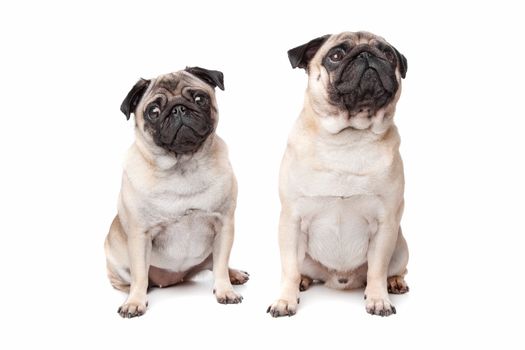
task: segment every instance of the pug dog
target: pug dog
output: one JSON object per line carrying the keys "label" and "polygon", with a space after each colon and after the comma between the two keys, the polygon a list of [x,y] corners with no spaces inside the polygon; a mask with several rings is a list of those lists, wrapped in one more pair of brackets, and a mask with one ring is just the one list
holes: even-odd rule
{"label": "pug dog", "polygon": [[389,293],[406,293],[409,289],[404,279],[408,258],[408,248],[401,231],[400,223],[404,205],[404,181],[403,166],[399,151],[400,139],[393,118],[401,92],[401,79],[406,77],[407,59],[383,38],[367,32],[345,32],[334,35],[326,35],[287,51],[292,67],[306,69],[308,80],[303,109],[290,134],[280,170],[280,198],[282,207],[279,224],[279,242],[282,266],[281,295],[267,310],[274,317],[295,315],[299,301],[299,292],[308,288],[313,281],[319,281],[332,288],[345,289],[365,287],[366,311],[372,315],[388,316],[397,312],[389,298]]}
{"label": "pug dog", "polygon": [[165,287],[177,284],[205,269],[212,269],[214,277],[214,294],[219,303],[234,304],[242,302],[242,296],[232,288],[232,284],[244,284],[249,278],[246,272],[227,268],[234,237],[234,214],[236,206],[237,183],[229,161],[226,144],[215,132],[218,120],[218,111],[214,88],[224,89],[222,72],[196,67],[187,67],[186,69],[149,80],[141,79],[131,89],[121,105],[121,110],[129,120],[131,114],[135,114],[135,141],[129,150],[125,161],[117,214],[112,223],[105,241],[108,277],[113,287],[129,293],[127,299],[117,312],[123,317],[130,318],[144,314],[147,307],[147,291],[149,287]]}

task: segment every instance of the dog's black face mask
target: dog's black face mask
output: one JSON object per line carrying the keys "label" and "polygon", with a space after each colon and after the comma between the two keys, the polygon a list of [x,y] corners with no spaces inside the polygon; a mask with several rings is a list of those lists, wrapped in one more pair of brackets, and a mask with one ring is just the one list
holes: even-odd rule
{"label": "dog's black face mask", "polygon": [[145,101],[141,105],[144,122],[143,127],[145,132],[149,133],[156,145],[170,152],[177,154],[185,154],[197,152],[209,135],[213,133],[215,125],[214,119],[217,113],[208,89],[203,88],[204,84],[224,89],[222,72],[212,71],[197,67],[189,67],[184,71],[191,74],[170,74],[162,76],[152,81],[141,79],[132,89],[122,104],[121,109],[128,118],[135,110],[146,91],[150,88]]}
{"label": "dog's black face mask", "polygon": [[[331,86],[329,90],[330,99],[334,104],[342,105],[353,115],[365,111],[372,115],[378,110],[393,100],[399,87],[395,73],[398,64],[403,68],[406,64],[406,59],[393,48],[388,45],[380,43],[376,45],[361,44],[353,47],[345,43],[330,49],[323,59],[322,63],[331,76]],[[402,78],[406,70],[401,69]]]}
{"label": "dog's black face mask", "polygon": [[[347,110],[351,116],[361,112],[368,112],[369,116],[373,114],[393,100],[399,87],[395,73],[397,68],[404,79],[407,71],[407,60],[397,49],[381,40],[374,40],[369,43],[353,44],[363,38],[374,39],[371,34],[364,32],[358,32],[351,35],[343,33],[349,39],[330,48],[321,59],[321,63],[330,76],[330,85],[327,87],[330,101],[334,105]],[[308,71],[310,62],[316,54],[333,35],[324,35],[288,51],[290,62],[293,68],[303,68]]]}
{"label": "dog's black face mask", "polygon": [[156,99],[145,106],[143,114],[144,116],[144,128],[151,133],[154,141],[157,145],[171,152],[178,154],[192,153],[197,151],[214,129],[214,124],[211,115],[212,109],[210,97],[206,92],[189,87],[186,89],[182,89],[184,93],[180,95],[167,96],[161,93],[157,94]]}

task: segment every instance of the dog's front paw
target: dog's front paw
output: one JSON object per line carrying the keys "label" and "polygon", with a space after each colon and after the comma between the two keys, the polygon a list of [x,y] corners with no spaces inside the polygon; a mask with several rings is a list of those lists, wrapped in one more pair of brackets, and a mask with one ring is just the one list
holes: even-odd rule
{"label": "dog's front paw", "polygon": [[299,299],[292,300],[278,299],[273,304],[268,307],[267,312],[273,317],[288,316],[292,316],[296,314],[298,305]]}
{"label": "dog's front paw", "polygon": [[366,310],[369,314],[382,316],[389,316],[396,313],[396,309],[391,303],[387,296],[376,296],[372,294],[367,294],[365,291],[366,306]]}
{"label": "dog's front paw", "polygon": [[229,276],[231,284],[236,285],[241,285],[245,283],[249,280],[249,273],[248,273],[244,271],[233,269],[229,269]]}
{"label": "dog's front paw", "polygon": [[147,301],[142,301],[132,300],[128,299],[124,304],[119,307],[117,312],[121,317],[125,318],[129,318],[141,316],[146,312],[147,306]]}
{"label": "dog's front paw", "polygon": [[214,291],[213,292],[216,298],[218,303],[223,304],[238,304],[242,302],[243,298],[240,294],[236,293],[233,289],[214,289]]}

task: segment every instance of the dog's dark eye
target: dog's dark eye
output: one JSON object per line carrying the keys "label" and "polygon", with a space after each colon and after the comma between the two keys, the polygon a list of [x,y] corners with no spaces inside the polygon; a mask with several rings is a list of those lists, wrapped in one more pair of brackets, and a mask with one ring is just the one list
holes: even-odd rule
{"label": "dog's dark eye", "polygon": [[196,94],[194,97],[194,101],[197,105],[202,106],[206,104],[207,102],[207,100],[205,96],[201,94]]}
{"label": "dog's dark eye", "polygon": [[330,60],[331,61],[335,63],[336,62],[340,62],[343,58],[345,54],[345,52],[342,48],[338,48],[333,50],[332,51],[328,56]]}
{"label": "dog's dark eye", "polygon": [[155,105],[150,105],[147,110],[146,115],[150,120],[155,121],[159,116],[161,111],[160,110],[159,106]]}

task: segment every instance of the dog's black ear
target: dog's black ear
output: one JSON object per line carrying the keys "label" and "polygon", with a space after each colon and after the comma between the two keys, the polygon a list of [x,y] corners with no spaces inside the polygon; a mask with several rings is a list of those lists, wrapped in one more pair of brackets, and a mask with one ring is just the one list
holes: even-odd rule
{"label": "dog's black ear", "polygon": [[319,49],[330,36],[329,34],[314,39],[305,44],[302,45],[289,50],[288,55],[292,68],[301,68],[306,69],[310,61]]}
{"label": "dog's black ear", "polygon": [[406,57],[399,52],[395,47],[392,47],[396,53],[397,59],[399,63],[401,77],[404,78],[406,77],[407,67],[407,61]]}
{"label": "dog's black ear", "polygon": [[137,106],[140,100],[144,94],[149,85],[151,81],[147,80],[141,78],[133,87],[128,93],[121,105],[120,109],[125,115],[128,121],[131,114],[134,113]]}
{"label": "dog's black ear", "polygon": [[222,90],[224,90],[224,82],[223,73],[219,71],[213,70],[209,70],[204,68],[198,67],[186,67],[185,70],[190,73],[202,80],[213,87],[218,87]]}

